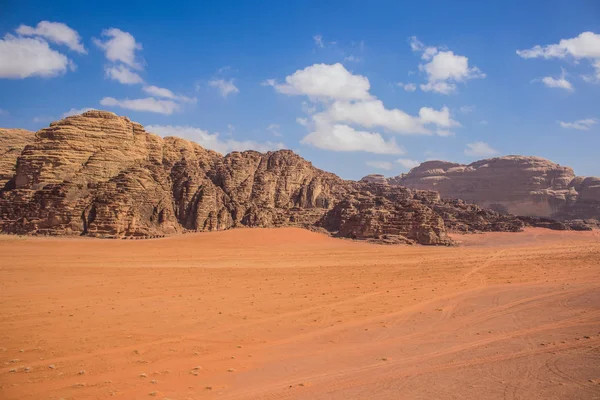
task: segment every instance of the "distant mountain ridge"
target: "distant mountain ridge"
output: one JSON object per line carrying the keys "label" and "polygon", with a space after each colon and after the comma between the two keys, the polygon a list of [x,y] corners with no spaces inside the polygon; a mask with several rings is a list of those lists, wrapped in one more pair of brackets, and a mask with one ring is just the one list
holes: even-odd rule
{"label": "distant mountain ridge", "polygon": [[469,202],[505,213],[509,213],[517,215],[543,217],[564,220],[593,218],[600,219],[600,177],[577,177],[572,168],[559,165],[543,158],[530,156],[509,155],[476,161],[467,165],[443,161],[427,161],[412,169],[407,173],[394,177],[386,178],[381,175],[367,175],[362,181],[383,184],[404,186],[413,189],[438,191],[443,198],[459,198]]}

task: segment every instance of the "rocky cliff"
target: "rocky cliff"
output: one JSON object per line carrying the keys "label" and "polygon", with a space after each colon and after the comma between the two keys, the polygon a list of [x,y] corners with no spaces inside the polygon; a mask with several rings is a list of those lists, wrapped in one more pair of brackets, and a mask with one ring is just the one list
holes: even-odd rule
{"label": "rocky cliff", "polygon": [[19,129],[4,129],[0,128],[0,189],[4,187],[9,180],[14,176],[17,157],[21,154],[25,146],[33,142],[35,133],[30,131]]}
{"label": "rocky cliff", "polygon": [[[225,156],[188,141],[173,137],[163,138],[148,132],[139,124],[109,112],[89,111],[54,123],[36,133],[32,141],[20,151],[15,163],[7,160],[7,182],[0,191],[0,232],[16,234],[79,235],[115,238],[153,237],[190,231],[208,231],[242,227],[299,226],[324,230],[337,236],[397,243],[448,244],[447,227],[463,231],[519,230],[524,224],[520,219],[461,202],[442,200],[437,192],[416,190],[370,183],[347,181],[318,169],[288,149],[264,154],[253,151],[233,152]],[[0,143],[12,143],[7,138]]]}
{"label": "rocky cliff", "polygon": [[365,177],[363,181],[405,186],[414,189],[438,191],[443,198],[456,198],[504,213],[526,216],[548,217],[563,220],[590,218],[600,219],[600,178],[585,178],[576,176],[571,168],[562,166],[542,158],[521,156],[507,156],[482,160],[466,165],[442,161],[427,161],[414,168],[406,174],[391,178],[384,178],[378,174]]}

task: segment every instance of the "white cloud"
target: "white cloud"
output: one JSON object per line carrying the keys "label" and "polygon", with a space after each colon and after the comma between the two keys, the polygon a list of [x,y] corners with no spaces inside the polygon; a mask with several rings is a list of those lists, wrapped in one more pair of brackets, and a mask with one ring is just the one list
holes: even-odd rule
{"label": "white cloud", "polygon": [[455,134],[454,132],[444,129],[439,129],[435,131],[438,136],[444,137],[448,137],[456,135]]}
{"label": "white cloud", "polygon": [[450,112],[448,107],[444,106],[441,110],[438,111],[428,107],[423,107],[419,110],[419,114],[420,120],[423,124],[434,124],[439,127],[447,128],[461,126],[458,122],[453,120],[451,117]]}
{"label": "white cloud", "polygon": [[[600,34],[588,31],[580,34],[576,37],[568,39],[561,39],[558,44],[554,44],[543,46],[537,45],[530,49],[518,50],[516,52],[519,56],[526,59],[535,58],[552,59],[550,58],[564,59],[569,57],[575,60],[586,59],[590,61],[595,70],[595,76],[587,75],[582,76],[586,82],[600,82]],[[565,88],[565,82],[559,83],[564,86],[551,86]]]}
{"label": "white cloud", "polygon": [[403,150],[392,140],[386,141],[379,133],[370,131],[374,128],[382,128],[388,133],[432,135],[432,131],[427,125],[433,125],[437,128],[449,128],[461,125],[451,118],[449,108],[444,106],[439,111],[428,107],[421,107],[418,116],[412,116],[399,109],[387,109],[381,101],[369,93],[370,83],[366,77],[352,74],[340,64],[327,65],[323,64],[315,64],[286,77],[286,84],[278,84],[273,80],[264,84],[272,86],[279,92],[289,95],[306,95],[312,102],[303,102],[302,109],[309,118],[298,118],[296,122],[308,128],[310,133],[302,139],[302,143],[325,149],[337,151],[363,151],[382,154],[399,154]]}
{"label": "white cloud", "polygon": [[354,56],[355,55],[350,55],[345,57],[344,56],[344,61],[351,62],[360,62],[362,61],[362,57]]}
{"label": "white cloud", "polygon": [[233,79],[228,80],[220,79],[214,79],[208,82],[209,86],[216,88],[220,91],[221,96],[226,97],[230,94],[234,94],[239,93],[239,89],[233,84]]}
{"label": "white cloud", "polygon": [[404,152],[396,143],[393,139],[386,141],[380,134],[364,131],[358,131],[348,125],[336,124],[332,126],[325,123],[317,123],[314,131],[310,133],[301,140],[301,143],[313,146],[322,149],[343,152],[356,152],[361,151],[379,154],[404,154]]}
{"label": "white cloud", "polygon": [[407,169],[411,169],[421,164],[420,163],[420,162],[415,160],[403,158],[398,158],[400,159],[395,160],[395,163],[399,164],[405,168]]}
{"label": "white cloud", "polygon": [[476,107],[474,105],[468,106],[465,105],[460,107],[460,112],[465,114],[470,113],[474,111]]}
{"label": "white cloud", "polygon": [[364,163],[369,167],[386,170],[390,170],[393,168],[393,164],[391,162],[381,161],[368,161]]}
{"label": "white cloud", "polygon": [[565,89],[570,91],[574,91],[572,84],[567,80],[563,77],[559,78],[547,77],[545,77],[540,80],[548,87],[553,88],[558,88]]}
{"label": "white cloud", "polygon": [[164,98],[184,102],[195,102],[197,98],[192,98],[185,96],[176,94],[167,88],[163,88],[151,85],[147,85],[142,88],[143,91],[155,97]]}
{"label": "white cloud", "polygon": [[590,118],[586,119],[579,120],[572,122],[568,122],[558,121],[562,128],[581,130],[585,131],[589,130],[592,126],[597,124],[599,122],[598,119],[594,118]]}
{"label": "white cloud", "polygon": [[142,63],[136,59],[136,51],[141,50],[143,46],[135,40],[134,36],[129,33],[116,28],[111,28],[103,31],[102,36],[106,38],[105,41],[97,39],[92,39],[97,46],[105,51],[105,55],[107,59],[113,62],[120,62],[132,68],[140,70],[143,69]]}
{"label": "white cloud", "polygon": [[153,96],[171,99],[175,99],[177,96],[170,90],[165,88],[161,88],[156,86],[148,85],[150,86],[145,86],[143,87],[143,91]]}
{"label": "white cloud", "polygon": [[323,38],[322,40],[322,35],[316,35],[312,37],[315,43],[318,47],[323,48],[324,47]]}
{"label": "white cloud", "polygon": [[273,135],[277,137],[281,137],[282,135],[280,132],[280,125],[276,124],[271,124],[267,127],[267,131],[268,131]]}
{"label": "white cloud", "polygon": [[407,83],[405,84],[401,82],[398,82],[396,85],[399,87],[403,88],[405,91],[410,92],[414,92],[416,89],[417,88],[415,84],[413,83]]}
{"label": "white cloud", "polygon": [[296,121],[299,125],[306,126],[308,125],[308,120],[307,118],[303,118],[299,117],[295,119],[297,120]]}
{"label": "white cloud", "polygon": [[30,26],[24,25],[19,26],[16,31],[19,35],[26,36],[39,36],[43,37],[49,41],[58,44],[67,46],[72,50],[83,54],[88,53],[81,42],[81,38],[78,32],[63,23],[45,21],[41,21],[35,28]]}
{"label": "white cloud", "polygon": [[550,76],[539,79],[533,79],[532,83],[540,81],[546,86],[552,88],[557,88],[564,89],[569,91],[573,91],[574,89],[571,83],[566,79],[567,73],[563,68],[561,74],[559,78],[550,77]]}
{"label": "white cloud", "polygon": [[443,94],[449,94],[456,91],[456,83],[479,78],[485,78],[486,75],[476,67],[470,67],[467,56],[457,55],[448,50],[443,50],[437,47],[427,47],[415,37],[409,38],[411,49],[417,52],[422,52],[422,59],[429,62],[425,64],[420,64],[419,69],[427,74],[427,83],[420,85],[422,91],[432,91]]}
{"label": "white cloud", "polygon": [[93,110],[93,108],[83,108],[79,109],[71,108],[70,110],[66,112],[61,115],[61,118],[65,118],[69,116],[78,115],[88,111]]}
{"label": "white cloud", "polygon": [[21,79],[37,76],[42,77],[52,77],[60,75],[66,72],[68,68],[75,69],[75,65],[64,55],[50,48],[48,44],[45,40],[38,38],[32,38],[16,37],[10,34],[6,34],[0,41],[0,78]]}
{"label": "white cloud", "polygon": [[274,79],[267,79],[261,82],[261,86],[270,86],[274,87],[276,84],[276,80]]}
{"label": "white cloud", "polygon": [[180,109],[180,105],[171,100],[160,100],[152,97],[137,99],[124,99],[120,100],[110,97],[105,97],[99,103],[104,106],[117,107],[137,111],[151,112],[169,115]]}
{"label": "white cloud", "polygon": [[115,80],[123,84],[138,84],[143,83],[143,79],[137,73],[132,71],[127,67],[123,65],[118,65],[116,66],[105,67],[105,73],[108,78]]}
{"label": "white cloud", "polygon": [[561,39],[558,44],[553,44],[542,47],[543,46],[537,45],[530,49],[522,50],[517,50],[517,54],[523,58],[564,58],[570,56],[576,59],[587,58],[596,59],[600,59],[600,34],[596,34],[588,31],[582,33],[575,38],[565,39]]}
{"label": "white cloud", "polygon": [[262,143],[249,140],[245,141],[240,141],[232,139],[222,140],[219,133],[211,133],[202,129],[189,126],[174,126],[168,125],[164,126],[158,125],[151,125],[146,127],[147,131],[155,133],[163,137],[170,136],[175,136],[196,142],[203,147],[209,149],[225,154],[234,151],[254,150],[263,152],[285,148],[284,143],[264,142]]}
{"label": "white cloud", "polygon": [[318,99],[359,100],[365,100],[371,98],[369,93],[370,85],[369,81],[365,76],[351,74],[340,62],[332,65],[322,64],[315,64],[286,77],[286,84],[277,84],[274,80],[267,83],[274,87],[278,92],[289,95],[305,95],[311,98]]}
{"label": "white cloud", "polygon": [[467,144],[464,153],[469,156],[475,156],[480,157],[491,156],[499,153],[493,148],[488,144],[484,142],[479,141]]}

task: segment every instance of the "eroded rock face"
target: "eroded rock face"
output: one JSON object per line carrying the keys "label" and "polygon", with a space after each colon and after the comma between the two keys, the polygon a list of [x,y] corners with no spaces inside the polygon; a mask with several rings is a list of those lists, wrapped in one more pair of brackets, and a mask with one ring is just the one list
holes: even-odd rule
{"label": "eroded rock face", "polygon": [[[600,178],[588,178],[576,177],[572,169],[538,157],[514,156],[506,156],[477,161],[468,165],[459,164],[442,161],[428,161],[412,169],[409,173],[386,179],[385,184],[400,185],[416,189],[439,191],[442,197],[460,199],[505,213],[526,216],[533,216],[564,219],[591,218],[600,218]],[[370,182],[372,177],[366,177]]]}
{"label": "eroded rock face", "polygon": [[[325,230],[337,236],[397,243],[450,244],[446,228],[468,231],[497,230],[517,230],[524,224],[520,220],[472,205],[442,200],[437,192],[408,189],[404,187],[342,180],[336,175],[320,170],[288,149],[264,154],[253,151],[233,152],[225,156],[188,141],[173,137],[165,138],[146,132],[141,125],[109,112],[90,111],[54,123],[36,133],[33,141],[19,153],[14,171],[8,173],[10,184],[0,191],[0,232],[23,234],[78,235],[118,238],[151,237],[184,232],[221,230],[243,226],[254,227],[297,226]],[[576,184],[593,193],[596,183],[582,181]]]}
{"label": "eroded rock face", "polygon": [[19,129],[6,129],[0,128],[0,189],[4,187],[8,182],[14,176],[16,168],[16,162],[18,157],[22,152],[25,147],[33,142],[36,133],[30,131]]}

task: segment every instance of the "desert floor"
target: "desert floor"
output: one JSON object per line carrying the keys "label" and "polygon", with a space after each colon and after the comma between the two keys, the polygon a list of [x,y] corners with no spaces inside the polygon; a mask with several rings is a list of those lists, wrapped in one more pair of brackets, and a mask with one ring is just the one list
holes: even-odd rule
{"label": "desert floor", "polygon": [[120,240],[27,238],[0,236],[0,399],[94,399],[98,398],[221,399],[600,399],[600,232],[562,232],[534,229],[519,233],[455,236],[461,247],[383,246],[336,239],[298,229],[243,229],[140,241]]}

